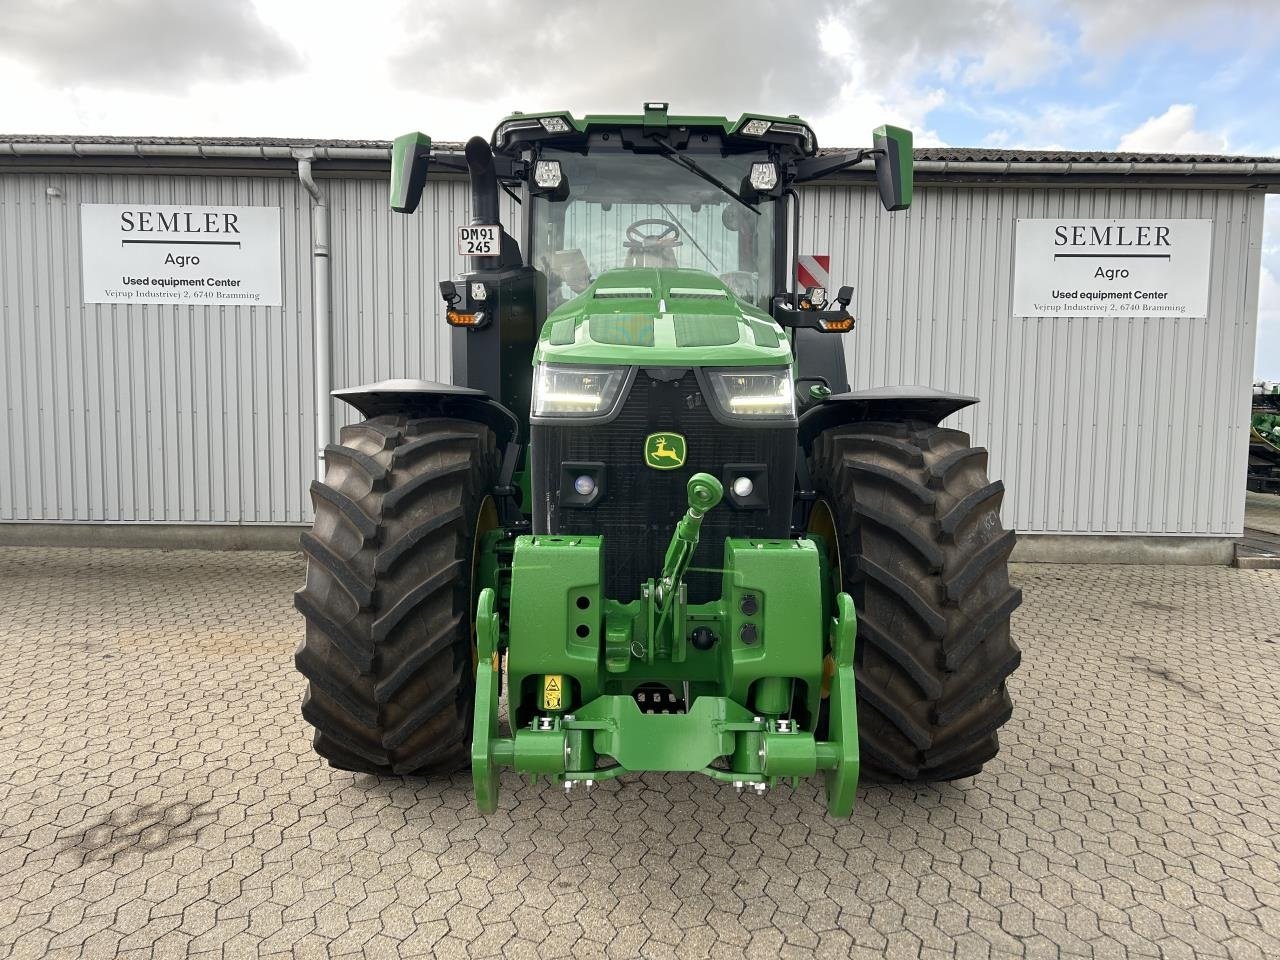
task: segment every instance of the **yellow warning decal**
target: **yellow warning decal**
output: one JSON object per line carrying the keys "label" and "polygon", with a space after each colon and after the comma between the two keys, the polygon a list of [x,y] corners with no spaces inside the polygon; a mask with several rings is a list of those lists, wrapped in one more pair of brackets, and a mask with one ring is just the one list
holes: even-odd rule
{"label": "yellow warning decal", "polygon": [[543,686],[543,709],[550,710],[558,710],[562,708],[563,675],[545,675]]}

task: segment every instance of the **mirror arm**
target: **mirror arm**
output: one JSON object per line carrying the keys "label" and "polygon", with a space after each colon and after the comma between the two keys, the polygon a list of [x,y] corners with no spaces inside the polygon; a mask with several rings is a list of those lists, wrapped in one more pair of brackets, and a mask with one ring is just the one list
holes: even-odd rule
{"label": "mirror arm", "polygon": [[446,169],[455,171],[466,172],[467,168],[465,162],[458,158],[458,154],[441,154],[431,153],[431,160],[432,164]]}
{"label": "mirror arm", "polygon": [[821,178],[855,165],[884,151],[877,149],[860,149],[859,150],[823,157],[809,158],[796,162],[793,182],[805,182]]}
{"label": "mirror arm", "polygon": [[[509,182],[520,182],[524,180],[526,175],[526,166],[523,161],[515,160],[504,157],[495,156],[494,160],[495,172],[499,179]],[[431,152],[430,157],[431,164],[451,171],[467,173],[469,169],[463,156],[456,152],[441,153]]]}

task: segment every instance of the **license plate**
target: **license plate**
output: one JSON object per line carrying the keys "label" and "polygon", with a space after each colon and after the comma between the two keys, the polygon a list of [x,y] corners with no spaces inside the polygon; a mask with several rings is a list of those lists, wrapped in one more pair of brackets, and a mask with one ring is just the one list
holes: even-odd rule
{"label": "license plate", "polygon": [[500,252],[500,227],[496,225],[471,225],[458,227],[457,238],[457,248],[459,256],[497,256]]}

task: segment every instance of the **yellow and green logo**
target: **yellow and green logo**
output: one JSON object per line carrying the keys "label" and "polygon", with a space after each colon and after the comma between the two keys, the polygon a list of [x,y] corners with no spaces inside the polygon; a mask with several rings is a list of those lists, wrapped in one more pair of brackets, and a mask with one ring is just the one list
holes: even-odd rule
{"label": "yellow and green logo", "polygon": [[655,469],[664,470],[680,468],[685,462],[686,456],[686,438],[678,433],[664,432],[651,434],[646,437],[644,447],[644,456],[646,465]]}

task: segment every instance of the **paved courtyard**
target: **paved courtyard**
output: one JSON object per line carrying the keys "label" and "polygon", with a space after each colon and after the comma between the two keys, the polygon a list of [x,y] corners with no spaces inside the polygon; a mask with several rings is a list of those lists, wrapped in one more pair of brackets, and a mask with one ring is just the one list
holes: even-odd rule
{"label": "paved courtyard", "polygon": [[298,555],[5,548],[0,560],[0,957],[300,956],[921,957],[1278,957],[1280,947],[1280,571],[1182,567],[1022,566],[1015,573],[1027,597],[1014,622],[1025,665],[1010,681],[1017,705],[999,759],[977,778],[935,788],[864,786],[851,822],[825,817],[817,783],[756,798],[698,777],[658,776],[604,785],[585,798],[507,778],[499,812],[485,820],[470,805],[467,780],[378,779],[330,770],[311,754],[290,657],[302,627],[290,604],[303,570]]}

